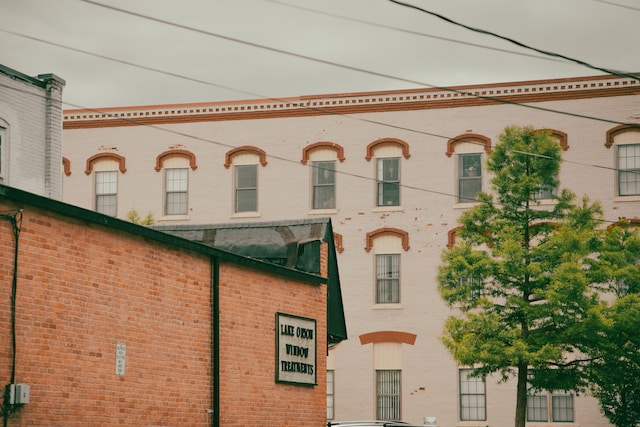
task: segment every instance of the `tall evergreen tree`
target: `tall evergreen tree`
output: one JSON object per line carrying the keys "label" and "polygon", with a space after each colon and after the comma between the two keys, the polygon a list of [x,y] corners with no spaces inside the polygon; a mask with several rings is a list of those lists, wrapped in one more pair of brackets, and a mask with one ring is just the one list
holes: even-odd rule
{"label": "tall evergreen tree", "polygon": [[483,376],[496,373],[505,381],[513,377],[517,378],[515,427],[525,427],[528,389],[575,390],[583,387],[582,376],[583,361],[578,352],[584,320],[598,304],[596,294],[592,289],[585,263],[597,245],[601,212],[599,205],[586,199],[579,200],[568,190],[557,191],[552,203],[541,205],[537,199],[543,190],[557,190],[561,148],[556,140],[547,133],[528,127],[509,127],[500,135],[499,142],[487,159],[487,169],[493,173],[492,194],[480,193],[476,205],[465,212],[459,220],[462,227],[456,236],[456,246],[443,252],[438,278],[439,290],[444,301],[454,309],[455,314],[447,319],[443,339],[445,345],[460,364],[474,368],[474,374]]}

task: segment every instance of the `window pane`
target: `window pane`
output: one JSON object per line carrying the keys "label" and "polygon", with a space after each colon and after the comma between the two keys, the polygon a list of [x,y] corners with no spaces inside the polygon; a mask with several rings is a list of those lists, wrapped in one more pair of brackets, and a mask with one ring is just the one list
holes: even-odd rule
{"label": "window pane", "polygon": [[376,405],[377,411],[377,420],[401,420],[400,406],[401,370],[376,370],[376,395],[377,401]]}
{"label": "window pane", "polygon": [[399,288],[400,282],[400,254],[386,254],[384,255],[376,255],[376,304],[391,303],[400,303],[400,298]]}
{"label": "window pane", "polygon": [[331,209],[335,208],[335,161],[323,161],[319,162],[313,162],[313,209]]}
{"label": "window pane", "polygon": [[548,395],[537,395],[533,396],[529,395],[527,399],[527,421],[536,422],[546,422],[548,419],[548,405],[547,407]]}
{"label": "window pane", "polygon": [[399,206],[400,189],[399,158],[387,158],[383,159],[378,159],[377,164],[377,206]]}
{"label": "window pane", "polygon": [[165,215],[182,215],[187,214],[188,200],[188,168],[177,168],[175,169],[166,169],[165,173],[166,179],[166,196]]}
{"label": "window pane", "polygon": [[618,187],[619,195],[623,196],[630,195],[640,195],[640,144],[633,144],[629,145],[620,145],[617,147],[618,153]]}
{"label": "window pane", "polygon": [[458,189],[458,199],[459,203],[468,203],[476,200],[477,193],[481,191],[482,187],[481,166],[481,154],[461,154],[459,157],[459,163],[458,178],[459,182]]}
{"label": "window pane", "polygon": [[459,371],[460,379],[460,421],[479,420],[486,420],[485,382],[483,378],[479,377],[470,377],[472,369],[462,369]]}
{"label": "window pane", "polygon": [[573,395],[558,395],[556,396],[552,396],[552,416],[554,422],[573,422]]}
{"label": "window pane", "polygon": [[334,370],[328,370],[327,373],[327,419],[330,420],[334,419],[334,378],[335,374]]}
{"label": "window pane", "polygon": [[244,165],[235,167],[236,179],[236,212],[257,212],[257,165]]}
{"label": "window pane", "polygon": [[95,173],[95,182],[96,188],[95,192],[96,198],[96,211],[106,215],[115,216],[117,215],[117,171],[100,171]]}

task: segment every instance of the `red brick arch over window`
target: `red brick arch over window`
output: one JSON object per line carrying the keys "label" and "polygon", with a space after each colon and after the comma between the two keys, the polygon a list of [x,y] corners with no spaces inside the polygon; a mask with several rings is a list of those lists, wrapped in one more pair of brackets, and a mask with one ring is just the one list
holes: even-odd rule
{"label": "red brick arch over window", "polygon": [[88,175],[92,173],[93,169],[93,165],[96,161],[107,160],[116,160],[119,164],[119,170],[122,174],[126,172],[125,158],[122,156],[115,153],[99,153],[87,159],[86,163],[86,167],[85,174]]}
{"label": "red brick arch over window", "polygon": [[64,157],[62,158],[62,162],[64,173],[66,176],[70,176],[71,174],[71,168],[70,161],[68,158]]}
{"label": "red brick arch over window", "polygon": [[611,129],[606,132],[606,138],[605,145],[608,149],[614,144],[615,138],[618,134],[629,132],[640,132],[640,128],[633,126],[624,125],[620,125]]}
{"label": "red brick arch over window", "polygon": [[177,149],[174,149],[163,152],[156,157],[156,163],[155,170],[158,171],[162,170],[164,160],[171,157],[184,157],[188,159],[190,168],[193,170],[197,169],[196,158],[195,154],[187,150]]}
{"label": "red brick arch over window", "polygon": [[455,244],[456,234],[457,232],[463,228],[463,226],[458,226],[448,231],[447,236],[448,234],[447,248],[451,249]]}
{"label": "red brick arch over window", "polygon": [[385,145],[393,145],[401,147],[403,157],[409,160],[410,156],[409,149],[409,144],[399,139],[393,138],[382,138],[372,142],[367,146],[365,159],[368,161],[374,157],[374,151],[378,148]]}
{"label": "red brick arch over window", "polygon": [[390,342],[403,343],[411,345],[414,345],[417,335],[411,333],[395,331],[379,331],[360,335],[359,338],[362,345],[373,343],[379,343]]}
{"label": "red brick arch over window", "polygon": [[336,152],[337,159],[341,162],[345,161],[344,153],[344,149],[341,145],[334,143],[326,141],[323,142],[321,141],[309,145],[303,148],[301,163],[305,165],[308,161],[311,152],[317,149],[325,149],[332,150]]}
{"label": "red brick arch over window", "polygon": [[244,154],[254,154],[259,156],[259,161],[262,166],[267,166],[266,156],[266,152],[258,147],[252,146],[242,146],[233,149],[229,151],[225,154],[225,162],[224,167],[227,168],[231,167],[233,157],[237,155]]}
{"label": "red brick arch over window", "polygon": [[367,233],[366,238],[366,242],[365,251],[370,252],[373,247],[373,241],[374,239],[383,235],[394,235],[402,239],[402,246],[405,251],[407,251],[410,249],[409,242],[409,237],[408,232],[395,228],[385,227]]}
{"label": "red brick arch over window", "polygon": [[538,131],[544,131],[549,132],[550,136],[558,140],[559,143],[563,151],[567,151],[569,147],[568,142],[568,135],[564,132],[558,130],[546,128]]}
{"label": "red brick arch over window", "polygon": [[492,150],[491,143],[491,139],[483,135],[475,134],[468,133],[457,136],[451,139],[447,143],[447,149],[446,153],[447,157],[451,157],[455,150],[455,146],[460,143],[473,143],[478,144],[484,147],[484,151],[488,154],[490,154]]}
{"label": "red brick arch over window", "polygon": [[610,224],[607,228],[607,230],[609,230],[614,227],[636,227],[640,228],[640,218],[634,217],[636,218],[630,218],[620,217],[619,220],[614,223]]}

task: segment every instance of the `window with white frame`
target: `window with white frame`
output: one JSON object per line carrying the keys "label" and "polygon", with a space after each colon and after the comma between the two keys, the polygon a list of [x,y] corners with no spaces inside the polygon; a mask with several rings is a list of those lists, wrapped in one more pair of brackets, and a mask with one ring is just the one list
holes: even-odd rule
{"label": "window with white frame", "polygon": [[392,158],[377,158],[377,171],[376,175],[377,185],[377,206],[400,206],[400,157],[394,157]]}
{"label": "window with white frame", "polygon": [[165,171],[165,215],[186,215],[188,207],[188,168],[167,168]]}
{"label": "window with white frame", "polygon": [[459,369],[459,376],[460,410],[460,421],[482,421],[486,420],[486,396],[485,381],[483,377],[472,376],[473,369]]}
{"label": "window with white frame", "polygon": [[336,174],[335,170],[336,166],[336,160],[329,161],[312,161],[312,209],[335,209],[336,205],[335,202],[336,182],[335,178]]}
{"label": "window with white frame", "polygon": [[103,214],[113,216],[117,216],[117,190],[118,170],[104,170],[95,172],[95,210]]}
{"label": "window with white frame", "polygon": [[527,421],[532,422],[549,422],[550,419],[553,422],[574,422],[574,403],[572,394],[561,392],[548,393],[544,392],[534,394],[530,394],[527,399]]}
{"label": "window with white frame", "polygon": [[376,254],[376,287],[375,300],[376,304],[400,303],[400,254]]}
{"label": "window with white frame", "polygon": [[387,369],[383,370],[376,370],[376,415],[378,420],[398,420],[401,418],[400,403],[401,381],[401,370],[395,369]]}
{"label": "window with white frame", "polygon": [[618,196],[627,196],[640,195],[640,144],[616,144],[617,152]]}
{"label": "window with white frame", "polygon": [[327,420],[333,420],[335,417],[335,401],[334,403],[335,395],[334,379],[335,377],[335,370],[331,369],[327,371],[327,376],[326,380],[327,386],[326,394],[327,400]]}
{"label": "window with white frame", "polygon": [[482,157],[481,153],[467,153],[458,155],[458,203],[470,203],[476,201],[477,195],[482,189],[482,169],[481,165]]}
{"label": "window with white frame", "polygon": [[251,165],[238,165],[234,166],[235,182],[235,213],[250,212],[257,212],[257,164],[253,164]]}
{"label": "window with white frame", "polygon": [[376,416],[378,420],[398,420],[402,418],[401,407],[402,351],[402,343],[396,342],[375,342],[373,349],[376,389]]}

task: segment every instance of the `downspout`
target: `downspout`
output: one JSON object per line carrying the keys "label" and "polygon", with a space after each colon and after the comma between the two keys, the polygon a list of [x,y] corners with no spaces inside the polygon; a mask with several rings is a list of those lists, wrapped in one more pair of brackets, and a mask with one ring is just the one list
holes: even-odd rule
{"label": "downspout", "polygon": [[211,277],[210,281],[211,285],[210,297],[211,317],[211,328],[212,354],[211,358],[212,380],[212,410],[211,427],[220,427],[220,363],[219,359],[220,351],[220,345],[219,334],[220,330],[219,300],[219,258],[211,256]]}

